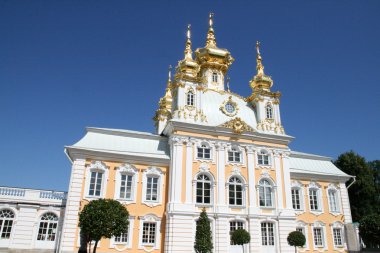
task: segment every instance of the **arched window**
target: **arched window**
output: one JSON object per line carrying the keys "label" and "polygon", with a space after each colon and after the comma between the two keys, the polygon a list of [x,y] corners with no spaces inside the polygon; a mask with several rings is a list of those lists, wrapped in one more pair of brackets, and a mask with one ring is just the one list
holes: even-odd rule
{"label": "arched window", "polygon": [[259,202],[261,207],[273,207],[273,191],[272,186],[268,180],[264,179],[260,181],[259,186]]}
{"label": "arched window", "polygon": [[268,151],[264,150],[260,150],[260,151],[257,156],[258,156],[258,163],[259,165],[263,165],[265,166],[270,165],[270,157],[268,153]]}
{"label": "arched window", "polygon": [[241,180],[239,178],[235,177],[231,177],[229,180],[229,204],[231,205],[238,206],[242,206],[243,204],[243,184]]}
{"label": "arched window", "polygon": [[218,76],[217,72],[213,72],[212,75],[212,82],[216,83],[217,81],[218,83]]}
{"label": "arched window", "polygon": [[210,178],[206,175],[205,174],[201,174],[197,176],[196,183],[196,203],[201,204],[210,204],[211,202],[211,182]]}
{"label": "arched window", "polygon": [[189,106],[194,106],[194,94],[192,90],[189,90],[187,93],[187,97],[186,104]]}
{"label": "arched window", "polygon": [[231,162],[239,162],[237,163],[241,162],[241,152],[237,149],[239,148],[234,147],[233,146],[229,152],[228,150],[228,161]]}
{"label": "arched window", "polygon": [[271,105],[271,104],[268,103],[266,106],[266,118],[269,119],[273,119],[273,109]]}
{"label": "arched window", "polygon": [[330,211],[334,213],[338,213],[340,212],[339,203],[338,193],[337,190],[333,189],[329,189],[328,192],[328,196]]}
{"label": "arched window", "polygon": [[37,238],[37,240],[42,241],[55,241],[58,223],[58,216],[53,213],[49,212],[41,216]]}
{"label": "arched window", "polygon": [[261,223],[261,227],[262,245],[265,246],[274,246],[274,224],[269,222],[263,222]]}
{"label": "arched window", "polygon": [[8,209],[4,209],[0,211],[0,239],[9,239],[11,235],[13,225],[15,216],[13,212],[14,211],[12,211]]}
{"label": "arched window", "polygon": [[211,150],[209,146],[207,144],[203,143],[202,143],[200,147],[197,148],[197,158],[204,159],[210,159],[211,157]]}

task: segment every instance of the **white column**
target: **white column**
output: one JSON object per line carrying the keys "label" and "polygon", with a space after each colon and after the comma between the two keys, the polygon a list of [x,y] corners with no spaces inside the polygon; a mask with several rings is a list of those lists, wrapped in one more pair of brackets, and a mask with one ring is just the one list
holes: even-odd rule
{"label": "white column", "polygon": [[[37,216],[40,206],[36,205],[31,205],[24,203],[26,204],[18,204],[17,206],[18,210],[17,215],[17,220],[13,229],[13,234],[10,241],[12,241],[9,248],[29,249],[34,248],[34,242],[37,236],[35,233],[37,230],[36,226],[39,226],[39,217]],[[1,245],[4,247],[5,245]]]}
{"label": "white column", "polygon": [[257,213],[257,203],[256,196],[255,181],[256,183],[255,174],[255,150],[253,146],[247,146],[246,148],[247,154],[247,158],[248,178],[248,185],[249,205],[249,214]]}
{"label": "white column", "polygon": [[220,210],[226,207],[225,190],[225,143],[220,142],[216,144],[217,154],[217,210]]}
{"label": "white column", "polygon": [[182,168],[183,146],[183,139],[179,137],[173,137],[170,139],[171,145],[172,153],[171,160],[172,160],[171,167],[169,171],[170,177],[170,187],[169,192],[170,190],[169,204],[174,203],[180,203],[181,201],[182,183]]}
{"label": "white column", "polygon": [[65,212],[63,228],[62,229],[62,234],[59,252],[73,252],[76,244],[75,239],[77,231],[78,221],[78,214],[79,214],[83,182],[85,170],[85,159],[76,159],[73,163],[68,193]]}
{"label": "white column", "polygon": [[283,186],[281,168],[282,170],[281,164],[280,153],[279,155],[278,151],[274,151],[273,154],[274,159],[274,163],[273,166],[275,167],[276,177],[277,193],[276,197],[277,201],[277,207],[278,209],[282,209],[284,208],[283,199]]}
{"label": "white column", "polygon": [[189,140],[186,145],[186,170],[185,174],[186,182],[186,196],[185,203],[188,204],[192,203],[192,170],[193,150],[193,142],[190,140]]}
{"label": "white column", "polygon": [[225,217],[219,217],[217,216],[215,220],[215,231],[216,243],[214,252],[219,253],[226,253],[228,252],[229,244],[229,226],[228,219]]}
{"label": "white column", "polygon": [[286,203],[286,209],[293,211],[292,203],[291,190],[290,170],[290,164],[289,160],[290,152],[286,152],[282,153],[282,162],[283,166],[284,180]]}

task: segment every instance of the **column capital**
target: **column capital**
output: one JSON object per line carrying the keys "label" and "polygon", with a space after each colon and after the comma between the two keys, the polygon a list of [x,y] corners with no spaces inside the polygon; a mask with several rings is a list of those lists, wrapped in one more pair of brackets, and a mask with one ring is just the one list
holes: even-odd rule
{"label": "column capital", "polygon": [[245,146],[245,148],[248,154],[252,154],[256,153],[256,149],[255,146],[250,145],[246,145],[248,146]]}
{"label": "column capital", "polygon": [[182,146],[183,144],[184,143],[189,141],[189,138],[177,136],[172,136],[171,138],[170,136],[169,143],[170,144],[172,144],[176,146]]}
{"label": "column capital", "polygon": [[227,143],[225,142],[215,142],[215,146],[217,151],[224,151],[227,146]]}

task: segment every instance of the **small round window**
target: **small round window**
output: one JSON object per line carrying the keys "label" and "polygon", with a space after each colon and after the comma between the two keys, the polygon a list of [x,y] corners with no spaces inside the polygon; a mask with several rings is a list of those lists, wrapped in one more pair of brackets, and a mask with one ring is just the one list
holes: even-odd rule
{"label": "small round window", "polygon": [[225,109],[226,111],[231,114],[232,113],[235,111],[235,108],[233,104],[229,102],[227,104],[226,102]]}

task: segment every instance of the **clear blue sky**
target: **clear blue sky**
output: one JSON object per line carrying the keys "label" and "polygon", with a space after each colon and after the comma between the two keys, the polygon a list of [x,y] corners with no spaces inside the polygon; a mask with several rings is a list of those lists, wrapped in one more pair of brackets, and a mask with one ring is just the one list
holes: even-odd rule
{"label": "clear blue sky", "polygon": [[214,25],[218,46],[229,49],[236,60],[230,69],[231,90],[244,96],[250,95],[249,81],[255,72],[254,41],[260,40],[265,71],[275,80],[273,89],[282,91],[281,112],[286,132],[296,138],[290,147],[295,150],[336,157],[341,153],[352,149],[370,160],[379,159],[380,121],[380,1],[230,1],[219,4],[214,1],[9,1],[1,0],[0,5],[0,176],[0,185],[67,190],[71,167],[63,151],[64,145],[72,145],[84,135],[86,126],[117,128],[154,132],[153,116],[159,99],[164,93],[168,64],[176,65],[183,55],[187,23],[192,23],[193,48],[204,46],[209,12],[215,12]]}

